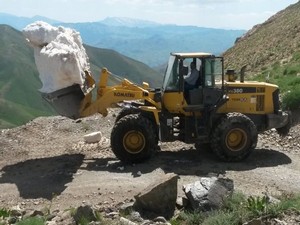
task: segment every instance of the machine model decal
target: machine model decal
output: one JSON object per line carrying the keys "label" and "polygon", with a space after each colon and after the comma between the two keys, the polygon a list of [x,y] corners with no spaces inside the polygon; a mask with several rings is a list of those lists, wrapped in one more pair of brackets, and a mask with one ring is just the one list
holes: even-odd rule
{"label": "machine model decal", "polygon": [[116,92],[115,91],[114,96],[119,97],[127,97],[134,98],[135,96],[135,94],[123,92]]}
{"label": "machine model decal", "polygon": [[255,87],[228,87],[227,89],[229,94],[235,94],[250,93],[256,93],[256,91],[257,91]]}
{"label": "machine model decal", "polygon": [[232,98],[232,101],[243,102],[247,102],[248,99],[246,98]]}

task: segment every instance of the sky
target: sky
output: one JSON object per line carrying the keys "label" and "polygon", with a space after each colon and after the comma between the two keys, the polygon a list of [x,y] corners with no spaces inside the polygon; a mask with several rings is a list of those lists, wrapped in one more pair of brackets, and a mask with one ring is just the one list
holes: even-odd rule
{"label": "sky", "polygon": [[126,17],[151,21],[163,24],[191,25],[195,26],[204,27],[232,29],[250,29],[255,25],[263,22],[279,11],[284,9],[291,4],[298,2],[298,0],[50,0],[0,0],[0,12],[12,14],[18,16],[32,17],[38,15],[65,22],[91,22],[100,21],[108,17]]}

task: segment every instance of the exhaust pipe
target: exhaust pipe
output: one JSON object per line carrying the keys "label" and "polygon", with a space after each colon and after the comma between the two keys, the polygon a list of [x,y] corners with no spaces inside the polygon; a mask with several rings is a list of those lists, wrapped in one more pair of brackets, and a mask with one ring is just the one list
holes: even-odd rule
{"label": "exhaust pipe", "polygon": [[245,65],[241,68],[240,75],[240,82],[243,83],[244,83],[244,78],[247,65]]}

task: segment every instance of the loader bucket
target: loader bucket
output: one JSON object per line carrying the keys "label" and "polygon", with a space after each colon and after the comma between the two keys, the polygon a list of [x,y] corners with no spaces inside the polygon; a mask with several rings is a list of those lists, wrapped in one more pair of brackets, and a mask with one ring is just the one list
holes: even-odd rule
{"label": "loader bucket", "polygon": [[77,84],[72,86],[65,88],[59,90],[51,93],[42,93],[42,97],[54,108],[59,115],[65,116],[72,119],[76,119],[80,117],[80,105],[85,96],[80,87],[81,86]]}

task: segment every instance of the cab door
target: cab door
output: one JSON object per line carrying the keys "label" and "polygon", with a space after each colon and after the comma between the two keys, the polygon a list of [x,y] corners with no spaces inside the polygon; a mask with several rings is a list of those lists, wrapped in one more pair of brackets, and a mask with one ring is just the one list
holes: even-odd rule
{"label": "cab door", "polygon": [[162,91],[162,108],[169,112],[170,113],[174,114],[179,113],[184,113],[182,110],[183,105],[186,104],[183,93],[183,77],[180,73],[182,71],[178,68],[182,68],[183,61],[175,56],[171,56],[169,60],[168,66],[165,74]]}

